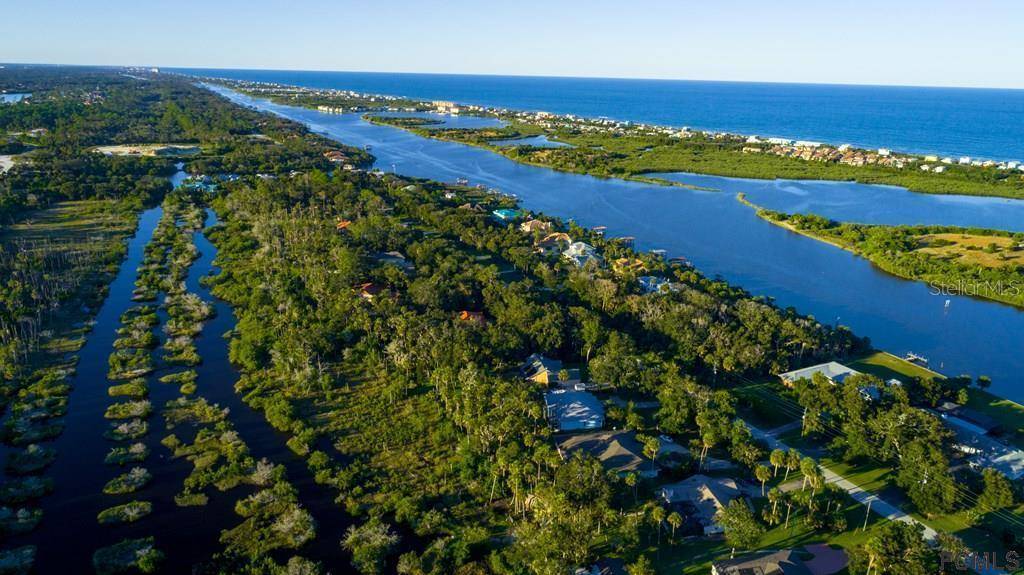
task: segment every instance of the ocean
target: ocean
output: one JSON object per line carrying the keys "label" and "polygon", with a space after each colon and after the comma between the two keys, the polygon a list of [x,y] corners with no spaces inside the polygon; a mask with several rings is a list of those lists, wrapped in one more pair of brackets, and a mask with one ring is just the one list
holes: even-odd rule
{"label": "ocean", "polygon": [[316,88],[333,88],[417,98],[453,100],[462,103],[569,114],[681,127],[807,140],[869,148],[885,147],[904,152],[1005,160],[1024,160],[1024,90],[691,81],[433,74],[247,70],[177,68],[169,71],[242,80],[274,82]]}

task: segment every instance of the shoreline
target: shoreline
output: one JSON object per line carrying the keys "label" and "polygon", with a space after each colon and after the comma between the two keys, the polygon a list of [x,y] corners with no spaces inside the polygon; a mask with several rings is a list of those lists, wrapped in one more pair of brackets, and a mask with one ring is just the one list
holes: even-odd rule
{"label": "shoreline", "polygon": [[[818,142],[807,142],[782,138],[705,130],[677,129],[667,125],[625,121],[618,121],[567,114],[551,114],[477,105],[463,106],[458,115],[504,119],[504,116],[529,114],[535,121],[539,117],[561,121],[580,122],[586,125],[612,126],[646,130],[662,135],[686,133],[686,137],[697,135],[708,139],[709,144],[741,146],[753,139],[755,146],[765,146],[756,154],[742,153],[746,157],[762,157],[760,161],[746,162],[726,162],[716,168],[711,166],[696,167],[684,165],[641,168],[636,174],[678,171],[715,176],[769,180],[780,179],[854,182],[869,185],[894,185],[916,193],[989,197],[1024,200],[1024,188],[1014,180],[1005,180],[1019,176],[1024,183],[1024,163],[1005,160],[997,161],[948,156],[939,160],[937,156],[879,148],[877,154],[872,149]],[[296,98],[286,100],[273,93],[253,92],[252,87],[295,90],[314,98],[336,98],[355,93],[337,88],[323,89],[269,82],[213,77],[200,77],[184,74],[202,81],[212,81],[253,96],[288,105],[317,109],[315,104]],[[872,156],[878,156],[881,161],[856,164],[800,157],[799,152],[845,149]],[[432,111],[433,102],[413,98],[366,93],[359,96],[401,99]],[[940,170],[919,170],[926,162],[953,170],[939,177]],[[472,143],[435,134],[419,134],[439,140]],[[540,165],[561,171],[566,171],[555,166],[530,162],[517,158],[509,158],[528,165]],[[764,160],[781,162],[766,168],[772,175],[762,175]],[[774,152],[772,144],[793,149],[792,153]],[[391,111],[385,109],[373,110],[361,109],[364,114]],[[416,127],[384,123],[411,131]],[[585,171],[568,171],[606,177]],[[739,154],[739,148],[724,151]],[[994,176],[987,172],[997,170],[1000,175]],[[1003,185],[1015,187],[998,190]]]}
{"label": "shoreline", "polygon": [[[654,81],[679,82],[754,84],[775,84],[801,86],[864,87],[901,89],[968,90],[985,90],[1002,91],[1008,89],[998,88],[944,86],[925,86],[865,84],[822,84],[802,82],[764,82],[629,78],[571,77],[575,79],[593,80]],[[215,73],[219,71],[264,72],[278,72],[282,70],[224,69],[213,68],[198,69],[183,68],[179,69],[168,69],[169,73],[195,78],[241,83],[256,84],[274,88],[298,88],[312,92],[319,91],[358,92],[341,88],[314,87],[262,80],[246,80],[198,73]],[[694,130],[704,132],[726,134],[744,137],[755,136],[767,139],[784,139],[798,141],[806,138],[796,135],[786,135],[766,129],[764,135],[698,125],[688,125]],[[968,152],[936,149],[915,151],[908,148],[890,147],[893,153],[911,156],[937,155],[957,158],[968,154]],[[672,128],[671,124],[649,122],[600,116],[586,116],[567,112],[555,115],[561,116],[570,115],[590,120],[607,119],[621,123]],[[430,100],[422,97],[380,92],[360,92],[364,95],[388,97],[430,104]],[[510,112],[538,113],[540,109],[515,109],[492,105],[455,102],[460,105],[478,108],[499,109]],[[1005,162],[1015,161],[1006,156],[998,158],[989,154],[982,154],[971,158],[984,161]],[[869,149],[888,146],[886,144],[871,144],[848,141],[850,145],[858,148]],[[295,70],[295,72],[336,73],[354,73],[349,71],[319,70]],[[354,72],[359,73],[403,75],[418,75],[410,72]],[[562,79],[568,77],[556,76],[539,76],[538,78]],[[503,77],[536,77],[527,75],[499,75]],[[833,140],[826,140],[825,145],[832,145]],[[472,77],[478,74],[455,74]]]}
{"label": "shoreline", "polygon": [[[984,393],[1000,402],[1006,402],[1014,407],[1024,414],[1024,404],[984,390]],[[433,136],[428,132],[421,137],[432,137],[440,141],[449,141],[466,145],[481,149],[489,150],[490,148],[487,146],[471,142],[465,142],[449,140]],[[575,172],[564,170],[560,170],[554,167],[543,164],[535,164],[516,159],[512,159],[517,163],[532,165],[566,173],[580,174],[579,172]],[[420,135],[417,130],[396,126],[383,122],[374,122],[375,124],[382,125],[397,129],[403,129],[416,135]],[[855,254],[857,253],[844,246],[811,236],[807,236],[811,239],[831,243],[836,247]],[[315,110],[315,108],[297,103],[293,103],[275,102],[283,105]],[[255,95],[247,94],[251,97],[274,102],[273,98],[269,98],[265,95]],[[881,351],[895,358],[900,361],[905,361],[895,355],[883,350],[875,350]],[[743,200],[748,206],[757,208],[752,202],[743,198]],[[584,173],[584,175],[605,179],[609,179],[609,177],[598,176]],[[665,185],[674,183],[667,180],[661,180]],[[232,86],[221,86],[231,90],[236,90]],[[802,235],[808,235],[795,229],[793,231]],[[976,390],[972,389],[969,393],[975,394],[975,391],[982,392],[982,390]],[[909,281],[918,281],[907,278],[900,278]],[[511,159],[503,154],[500,154],[507,159]],[[942,374],[933,371],[944,378]],[[493,150],[500,153],[500,149]],[[627,178],[617,178],[624,180]],[[246,92],[239,92],[244,94]]]}
{"label": "shoreline", "polygon": [[[748,200],[743,192],[737,194],[736,198],[738,202],[754,210],[757,216],[761,219],[788,231],[838,248],[853,254],[868,261],[875,267],[892,276],[909,281],[924,283],[928,285],[948,288],[958,286],[961,280],[956,279],[951,282],[931,280],[899,273],[888,266],[873,259],[857,248],[813,233],[809,231],[800,229],[790,223],[772,218],[767,214],[768,210]],[[1024,312],[1024,304],[994,295],[990,296],[980,294],[955,294],[1005,305]],[[882,227],[897,228],[903,226],[884,226],[872,224],[865,224]],[[963,228],[959,226],[948,226],[952,228]]]}

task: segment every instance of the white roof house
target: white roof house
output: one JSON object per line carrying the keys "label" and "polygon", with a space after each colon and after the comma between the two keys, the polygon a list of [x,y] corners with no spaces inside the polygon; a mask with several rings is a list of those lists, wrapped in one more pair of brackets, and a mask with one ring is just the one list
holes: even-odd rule
{"label": "white roof house", "polygon": [[599,266],[602,260],[596,249],[592,246],[584,242],[577,241],[570,244],[567,249],[563,252],[563,257],[571,262],[577,267],[583,268],[588,262],[595,261]]}
{"label": "white roof house", "polygon": [[671,284],[667,278],[656,276],[640,276],[637,280],[641,289],[644,293],[657,293],[672,289]]}
{"label": "white roof house", "polygon": [[803,368],[780,374],[779,376],[785,383],[790,385],[801,379],[811,379],[815,374],[819,373],[833,383],[842,383],[848,376],[859,374],[860,372],[834,361]]}
{"label": "white roof house", "polygon": [[589,392],[572,390],[563,388],[550,391],[545,394],[545,412],[553,427],[559,432],[598,429],[604,426],[604,408],[599,399]]}

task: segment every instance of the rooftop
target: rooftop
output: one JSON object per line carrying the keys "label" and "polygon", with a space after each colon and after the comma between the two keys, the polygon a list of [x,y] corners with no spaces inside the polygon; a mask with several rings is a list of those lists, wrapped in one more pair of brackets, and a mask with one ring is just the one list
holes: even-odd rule
{"label": "rooftop", "polygon": [[576,431],[602,428],[604,422],[604,408],[598,398],[589,392],[563,389],[558,389],[545,393],[545,408],[547,416],[557,431]]}
{"label": "rooftop", "polygon": [[634,431],[604,431],[566,436],[557,439],[558,447],[563,457],[567,457],[576,452],[582,451],[591,455],[601,461],[605,468],[619,473],[636,472],[649,475],[656,472],[649,459],[643,456],[643,446],[637,438]]}
{"label": "rooftop", "polygon": [[813,375],[819,373],[834,383],[841,383],[848,376],[859,374],[859,372],[840,363],[832,361],[780,374],[779,377],[788,384],[792,384],[801,379],[812,379]]}
{"label": "rooftop", "polygon": [[781,550],[773,552],[762,552],[754,553],[727,560],[715,562],[712,566],[712,575],[813,575],[794,550]]}

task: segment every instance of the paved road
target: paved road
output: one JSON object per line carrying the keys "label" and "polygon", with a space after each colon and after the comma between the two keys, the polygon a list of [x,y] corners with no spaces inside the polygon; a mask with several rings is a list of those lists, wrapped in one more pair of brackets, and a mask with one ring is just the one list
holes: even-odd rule
{"label": "paved road", "polygon": [[[922,525],[924,529],[924,536],[927,541],[934,541],[937,535],[936,531],[913,518],[903,511],[899,507],[884,500],[872,492],[866,491],[852,482],[825,467],[820,467],[827,482],[834,484],[845,490],[853,499],[866,506],[870,504],[871,511],[888,519],[903,522]],[[768,431],[763,430],[745,422],[754,437],[768,445],[771,450],[778,449],[787,450],[792,449],[776,437],[791,430],[792,424]]]}

